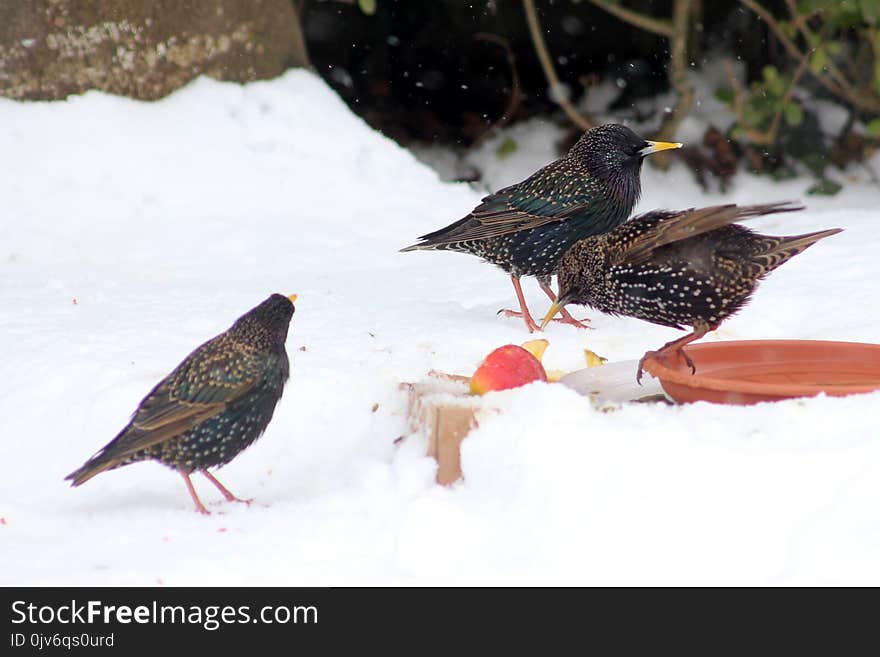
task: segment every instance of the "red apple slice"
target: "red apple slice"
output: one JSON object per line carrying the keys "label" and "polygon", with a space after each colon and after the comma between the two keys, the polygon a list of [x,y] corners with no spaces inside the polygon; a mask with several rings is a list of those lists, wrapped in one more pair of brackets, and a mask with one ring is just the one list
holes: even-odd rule
{"label": "red apple slice", "polygon": [[471,378],[470,389],[472,393],[479,394],[518,387],[534,381],[547,381],[547,375],[540,361],[528,350],[516,345],[510,344],[498,348],[492,352],[484,359]]}

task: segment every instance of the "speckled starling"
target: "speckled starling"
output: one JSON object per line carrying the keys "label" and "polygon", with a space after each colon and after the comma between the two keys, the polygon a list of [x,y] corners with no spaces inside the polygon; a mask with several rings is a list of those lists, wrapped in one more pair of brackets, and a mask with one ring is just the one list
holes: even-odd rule
{"label": "speckled starling", "polygon": [[[421,242],[401,250],[450,250],[473,254],[509,272],[520,306],[520,312],[504,311],[509,316],[522,316],[530,332],[538,329],[526,306],[519,279],[525,275],[537,277],[542,290],[555,302],[556,297],[549,285],[561,255],[579,239],[609,231],[627,220],[640,194],[640,176],[642,161],[649,154],[682,146],[677,143],[647,141],[623,125],[607,124],[587,130],[565,156],[547,165],[523,181],[486,196],[470,214],[449,226],[421,237]],[[567,313],[563,310],[563,321],[584,327]]]}
{"label": "speckled starling", "polygon": [[156,460],[178,471],[182,475],[198,512],[208,513],[192,486],[190,475],[198,470],[217,487],[228,501],[240,501],[207,470],[227,463],[257,439],[268,426],[289,375],[289,362],[285,347],[289,324],[294,313],[295,294],[288,297],[274,294],[242,316],[226,331],[198,347],[190,354],[141,401],[127,426],[110,442],[80,468],[66,477],[77,487],[101,472],[145,460]]}
{"label": "speckled starling", "polygon": [[819,240],[838,233],[840,228],[793,236],[766,236],[732,223],[753,217],[803,209],[786,202],[749,206],[726,205],[680,211],[653,211],[637,217],[608,233],[579,241],[561,258],[558,273],[561,294],[544,319],[544,326],[567,303],[587,305],[608,314],[633,317],[680,330],[685,326],[693,327],[692,333],[664,345],[660,350],[648,352],[639,363],[637,379],[641,378],[642,364],[648,356],[664,357],[675,350],[695,372],[693,363],[682,350],[684,346],[718,327],[722,321],[742,308],[753,294],[759,281],[775,269]]}

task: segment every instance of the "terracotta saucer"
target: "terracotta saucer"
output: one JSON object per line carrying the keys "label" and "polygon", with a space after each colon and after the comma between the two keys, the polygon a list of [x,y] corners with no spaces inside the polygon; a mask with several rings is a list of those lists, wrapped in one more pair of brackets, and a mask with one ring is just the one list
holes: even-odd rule
{"label": "terracotta saucer", "polygon": [[691,374],[691,370],[678,354],[670,355],[664,363],[654,358],[645,359],[644,370],[659,379],[664,391],[678,403],[701,401],[729,404],[747,404],[799,397],[813,396],[822,393],[832,396],[841,396],[880,390],[880,344],[802,340],[756,340],[705,343],[688,346],[684,349],[696,366],[696,374]]}

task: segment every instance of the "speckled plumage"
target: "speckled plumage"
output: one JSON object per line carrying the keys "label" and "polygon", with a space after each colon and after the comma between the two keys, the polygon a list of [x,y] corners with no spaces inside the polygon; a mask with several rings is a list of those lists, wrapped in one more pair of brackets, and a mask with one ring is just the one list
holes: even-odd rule
{"label": "speckled plumage", "polygon": [[517,279],[523,275],[536,276],[543,285],[548,285],[563,253],[579,239],[611,230],[626,220],[640,195],[640,174],[642,161],[654,143],[645,140],[626,127],[616,124],[607,124],[588,130],[564,157],[544,167],[525,180],[489,195],[467,216],[444,228],[421,237],[421,242],[401,250],[450,250],[472,254],[500,267]]}
{"label": "speckled plumage", "polygon": [[[266,300],[242,316],[226,331],[195,349],[142,400],[128,424],[116,437],[80,468],[66,477],[76,487],[101,472],[144,460],[156,460],[184,474],[198,509],[204,511],[187,478],[190,473],[226,464],[261,435],[271,419],[289,375],[289,360],[284,346],[294,307],[291,299],[274,293]],[[205,474],[230,499],[236,499],[212,477]]]}
{"label": "speckled plumage", "polygon": [[607,314],[627,316],[674,328],[692,327],[694,333],[666,345],[657,353],[680,348],[719,326],[722,321],[739,310],[748,302],[759,281],[775,269],[822,238],[838,233],[839,228],[790,237],[766,236],[732,223],[757,216],[803,209],[784,203],[749,206],[728,205],[674,212],[654,211],[635,218],[611,232],[579,241],[561,259],[558,274],[560,287],[559,306],[569,303],[588,305]]}

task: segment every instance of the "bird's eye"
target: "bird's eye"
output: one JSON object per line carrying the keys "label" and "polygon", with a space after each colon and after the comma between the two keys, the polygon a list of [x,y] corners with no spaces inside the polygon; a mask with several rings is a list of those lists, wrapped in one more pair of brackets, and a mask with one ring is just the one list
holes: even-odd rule
{"label": "bird's eye", "polygon": [[647,144],[642,143],[636,144],[629,143],[627,146],[622,149],[623,153],[629,158],[639,156],[641,151]]}

